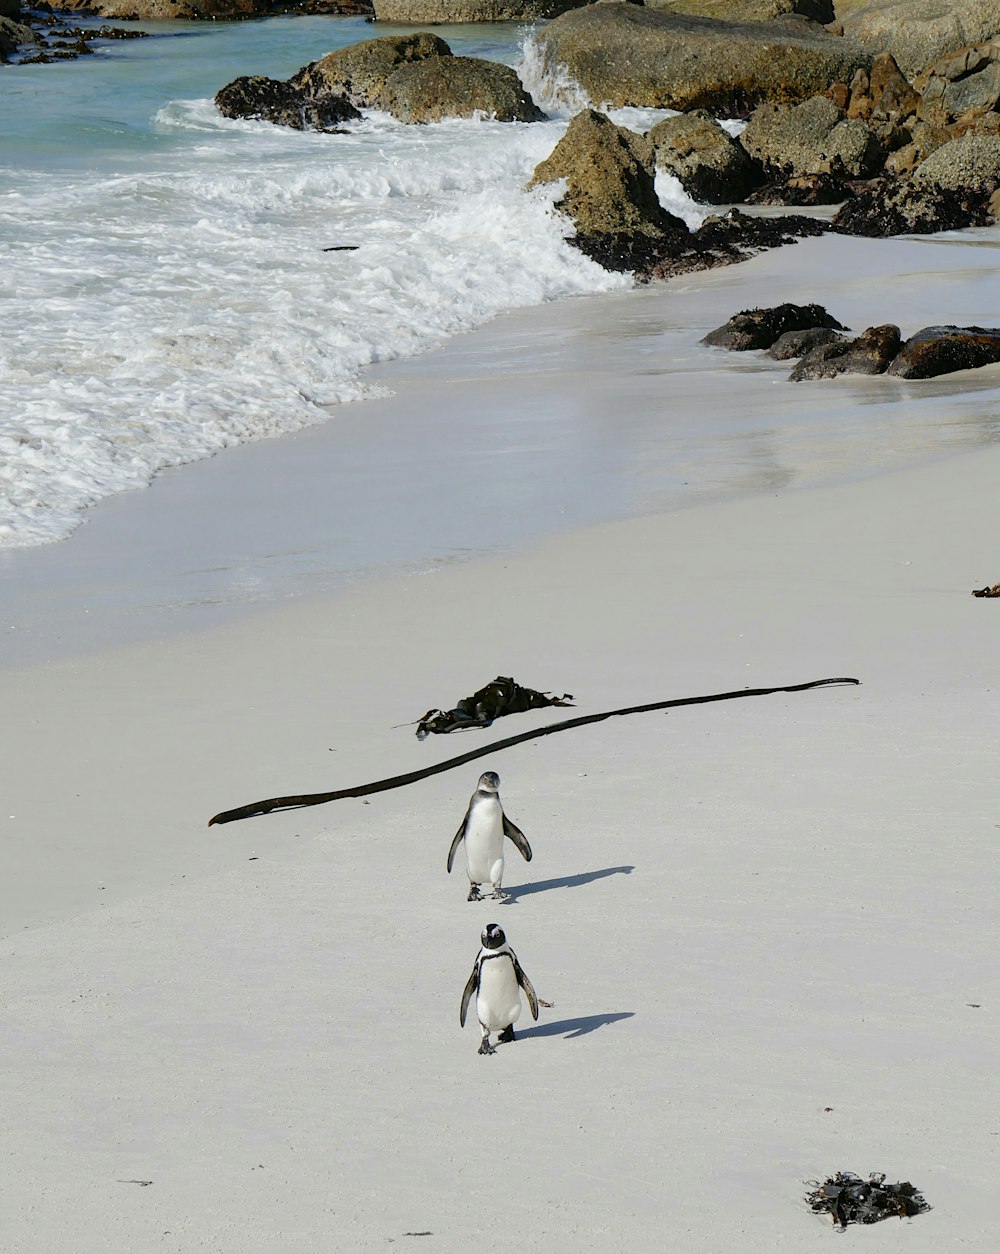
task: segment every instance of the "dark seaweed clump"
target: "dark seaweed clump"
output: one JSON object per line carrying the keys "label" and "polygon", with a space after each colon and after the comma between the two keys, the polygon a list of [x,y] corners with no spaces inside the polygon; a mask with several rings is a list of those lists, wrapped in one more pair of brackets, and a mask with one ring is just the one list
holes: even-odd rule
{"label": "dark seaweed clump", "polygon": [[872,1173],[866,1181],[852,1172],[839,1172],[820,1183],[816,1181],[807,1181],[813,1187],[806,1197],[806,1202],[815,1213],[831,1215],[834,1221],[844,1228],[850,1223],[872,1224],[891,1217],[910,1217],[932,1209],[923,1197],[910,1182],[888,1184],[884,1173]]}

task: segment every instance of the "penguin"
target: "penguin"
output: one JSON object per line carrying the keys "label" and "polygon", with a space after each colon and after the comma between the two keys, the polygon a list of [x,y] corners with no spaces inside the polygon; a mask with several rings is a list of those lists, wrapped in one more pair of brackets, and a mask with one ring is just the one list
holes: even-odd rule
{"label": "penguin", "polygon": [[529,843],[518,827],[505,815],[498,795],[499,777],[494,771],[481,774],[476,791],[472,794],[467,811],[449,849],[446,869],[450,874],[459,844],[464,840],[470,886],[468,901],[482,900],[479,885],[488,881],[493,889],[492,898],[500,902],[508,899],[501,886],[504,867],[504,835],[510,839],[526,861],[530,862],[533,856]]}
{"label": "penguin", "polygon": [[482,947],[477,955],[473,969],[463,991],[459,1023],[464,1027],[468,1008],[474,994],[482,1038],[478,1052],[482,1055],[494,1054],[495,1050],[489,1039],[492,1032],[498,1032],[498,1044],[516,1040],[512,1024],[520,1017],[522,1007],[520,989],[524,990],[534,1020],[538,1020],[539,1004],[533,985],[522,969],[516,956],[507,943],[503,929],[498,924],[488,924],[481,934]]}

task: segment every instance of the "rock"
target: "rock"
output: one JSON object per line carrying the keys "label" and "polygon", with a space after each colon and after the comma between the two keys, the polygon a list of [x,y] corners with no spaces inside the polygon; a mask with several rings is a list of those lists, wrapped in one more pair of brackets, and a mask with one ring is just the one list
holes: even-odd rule
{"label": "rock", "polygon": [[485,22],[534,22],[551,18],[576,5],[580,0],[374,0],[375,21],[405,24],[435,24]]}
{"label": "rock", "polygon": [[820,235],[826,230],[824,224],[814,219],[799,215],[784,215],[773,218],[747,215],[733,208],[723,215],[714,215],[706,219],[696,231],[685,234],[673,232],[667,234],[662,244],[654,244],[632,267],[637,281],[663,280],[677,276],[738,263],[764,250],[793,243],[799,238]]}
{"label": "rock", "polygon": [[1000,138],[995,135],[979,135],[970,133],[948,142],[934,150],[917,168],[912,177],[913,184],[954,191],[992,193],[1000,184]]}
{"label": "rock", "polygon": [[379,97],[379,106],[404,123],[421,123],[439,121],[447,117],[470,117],[477,113],[505,122],[529,122],[541,120],[544,116],[524,89],[515,71],[509,66],[481,59],[448,55],[422,59],[398,68],[389,78]]}
{"label": "rock", "polygon": [[646,7],[689,15],[701,16],[729,22],[749,22],[770,21],[791,15],[798,15],[824,25],[834,20],[834,9],[833,0],[645,0]]}
{"label": "rock", "polygon": [[827,97],[816,95],[798,105],[760,104],[740,137],[741,144],[749,154],[763,165],[765,171],[789,177],[799,177],[824,173],[857,178],[873,175],[882,165],[884,154],[876,137],[863,121],[846,119],[842,111]]}
{"label": "rock", "polygon": [[656,166],[676,176],[687,193],[696,200],[711,203],[731,203],[743,201],[749,192],[761,182],[762,176],[759,168],[750,158],[743,147],[704,110],[696,110],[663,120],[655,125],[647,135],[654,148]]}
{"label": "rock", "polygon": [[731,23],[661,11],[624,3],[594,3],[564,13],[537,32],[536,39],[546,66],[553,71],[563,65],[594,101],[607,101],[613,106],[667,107],[682,110],[701,107],[721,116],[746,116],[762,101],[787,102],[803,100],[827,88],[834,81],[849,81],[858,67],[870,59],[854,42],[831,35],[822,27],[803,20]]}
{"label": "rock", "polygon": [[819,346],[811,350],[802,357],[789,376],[791,382],[835,377],[845,373],[872,375],[884,373],[900,348],[900,329],[891,324],[868,328],[858,338]]}
{"label": "rock", "polygon": [[788,331],[780,336],[767,351],[767,356],[780,361],[800,358],[813,349],[823,345],[843,342],[844,338],[839,332],[831,328],[819,327],[812,327],[804,330]]}
{"label": "rock", "polygon": [[20,47],[38,42],[35,32],[28,26],[5,17],[0,17],[0,60],[5,59]]}
{"label": "rock", "polygon": [[57,5],[60,10],[90,14],[121,20],[184,20],[241,18],[269,16],[274,12],[274,5],[268,0],[65,0]]}
{"label": "rock", "polygon": [[1000,39],[977,47],[963,49],[940,60],[932,66],[924,82],[917,112],[921,119],[936,127],[945,127],[960,118],[968,124],[985,114],[995,111],[1000,103]]}
{"label": "rock", "polygon": [[361,42],[331,53],[302,70],[293,80],[311,84],[314,92],[321,90],[344,95],[357,107],[379,107],[380,97],[387,81],[399,68],[428,57],[451,56],[451,50],[446,42],[433,34],[423,32],[404,36],[387,36]]}
{"label": "rock", "polygon": [[239,77],[225,86],[215,96],[215,105],[225,117],[259,119],[300,130],[312,129],[330,132],[336,131],[341,122],[360,118],[362,114],[343,96],[324,91],[313,96],[307,88],[289,81],[280,81],[261,76]]}
{"label": "rock", "polygon": [[528,188],[566,178],[568,191],[556,205],[574,220],[579,234],[637,235],[659,238],[667,231],[688,230],[683,222],[663,209],[655,193],[652,163],[652,144],[646,138],[616,125],[604,114],[588,109],[577,114],[548,158],[536,166]]}
{"label": "rock", "polygon": [[821,306],[817,304],[803,306],[787,303],[775,307],[746,310],[737,313],[724,324],[705,335],[700,342],[706,345],[725,348],[731,351],[744,351],[769,348],[785,333],[820,328],[839,330],[846,329]]}
{"label": "rock", "polygon": [[890,367],[888,373],[906,379],[925,379],[960,370],[975,368],[1000,362],[1000,329],[975,327],[937,326],[922,329],[905,342]]}
{"label": "rock", "polygon": [[873,0],[869,3],[839,15],[846,37],[861,44],[873,55],[880,52],[891,52],[905,76],[913,78],[945,54],[964,47],[985,42],[1000,33],[1000,6],[994,0],[892,0]]}
{"label": "rock", "polygon": [[21,9],[20,0],[0,0],[0,18],[5,18],[17,23],[21,15]]}
{"label": "rock", "polygon": [[839,209],[832,221],[832,228],[845,234],[876,238],[909,233],[924,234],[976,225],[985,225],[988,220],[986,195],[942,188],[929,182],[918,184],[914,177],[907,180],[877,179]]}

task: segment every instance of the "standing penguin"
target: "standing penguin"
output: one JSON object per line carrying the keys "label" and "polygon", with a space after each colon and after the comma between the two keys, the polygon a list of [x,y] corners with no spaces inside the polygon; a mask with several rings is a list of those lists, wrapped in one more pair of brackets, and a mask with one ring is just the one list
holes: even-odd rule
{"label": "standing penguin", "polygon": [[470,890],[467,901],[482,900],[479,885],[488,881],[493,887],[492,898],[499,901],[508,899],[501,886],[504,867],[503,846],[504,835],[510,839],[526,861],[531,861],[532,853],[529,843],[518,827],[505,815],[498,795],[499,777],[494,771],[481,774],[476,791],[472,794],[467,811],[449,849],[446,869],[450,874],[458,846],[464,839]]}
{"label": "standing penguin", "polygon": [[516,956],[507,943],[503,929],[498,924],[490,924],[483,931],[481,937],[482,947],[478,954],[471,974],[463,991],[459,1023],[464,1027],[469,1004],[475,993],[477,1011],[482,1033],[482,1039],[478,1052],[483,1055],[496,1053],[489,1040],[491,1032],[498,1032],[498,1043],[512,1042],[515,1038],[512,1024],[519,1018],[522,1009],[520,991],[523,987],[534,1020],[538,1020],[538,1001],[533,985],[523,971]]}

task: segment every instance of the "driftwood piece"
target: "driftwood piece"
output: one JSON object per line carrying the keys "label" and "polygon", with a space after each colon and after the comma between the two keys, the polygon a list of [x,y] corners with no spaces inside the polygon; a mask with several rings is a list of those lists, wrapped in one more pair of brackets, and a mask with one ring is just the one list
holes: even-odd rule
{"label": "driftwood piece", "polygon": [[599,722],[614,717],[698,704],[785,692],[798,692],[822,686],[841,684],[859,685],[859,679],[849,678],[827,678],[795,685],[741,690],[662,701],[578,717],[542,727],[475,749],[451,759],[400,775],[350,788],[321,793],[270,798],[216,814],[208,822],[209,826],[262,815],[277,810],[307,807],[343,799],[360,797],[405,786],[436,774],[444,772],[488,754],[493,754],[517,744],[565,730]]}

